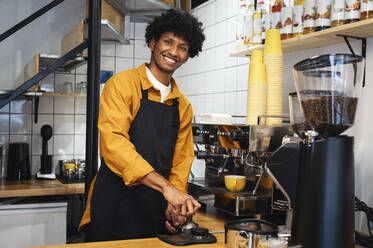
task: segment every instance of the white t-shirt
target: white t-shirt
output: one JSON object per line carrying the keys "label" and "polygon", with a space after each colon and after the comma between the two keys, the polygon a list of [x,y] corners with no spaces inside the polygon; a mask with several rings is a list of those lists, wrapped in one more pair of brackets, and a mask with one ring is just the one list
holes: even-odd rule
{"label": "white t-shirt", "polygon": [[171,84],[170,82],[168,86],[166,86],[157,80],[153,75],[150,70],[146,67],[146,71],[148,78],[153,85],[158,89],[160,90],[161,96],[161,103],[163,103],[166,98],[171,91]]}

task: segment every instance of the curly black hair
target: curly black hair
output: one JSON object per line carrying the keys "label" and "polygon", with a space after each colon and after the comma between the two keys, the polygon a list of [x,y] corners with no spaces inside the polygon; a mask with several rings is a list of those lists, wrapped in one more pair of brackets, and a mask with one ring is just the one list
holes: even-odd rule
{"label": "curly black hair", "polygon": [[145,36],[148,47],[149,43],[153,38],[158,41],[163,33],[168,32],[173,32],[177,36],[181,37],[188,42],[189,46],[189,57],[193,58],[194,56],[198,55],[201,50],[202,52],[202,45],[205,38],[202,28],[202,23],[200,22],[194,17],[187,12],[173,9],[170,9],[162,14],[161,16],[155,18],[147,27]]}

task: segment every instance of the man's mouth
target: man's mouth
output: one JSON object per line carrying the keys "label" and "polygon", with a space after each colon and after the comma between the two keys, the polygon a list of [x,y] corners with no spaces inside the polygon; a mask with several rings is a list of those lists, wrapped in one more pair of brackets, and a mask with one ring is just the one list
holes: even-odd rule
{"label": "man's mouth", "polygon": [[168,64],[175,64],[177,61],[175,59],[168,57],[164,55],[162,55],[165,60]]}

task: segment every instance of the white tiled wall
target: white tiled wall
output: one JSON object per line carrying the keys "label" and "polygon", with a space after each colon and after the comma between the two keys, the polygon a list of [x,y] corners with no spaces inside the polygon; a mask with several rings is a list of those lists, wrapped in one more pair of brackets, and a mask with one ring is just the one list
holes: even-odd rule
{"label": "white tiled wall", "polygon": [[[3,145],[3,163],[6,167],[9,142],[26,142],[30,144],[30,152],[32,171],[33,176],[40,168],[40,161],[42,138],[40,134],[41,127],[46,124],[52,126],[53,130],[53,135],[48,144],[48,153],[53,156],[53,164],[56,166],[61,159],[85,159],[85,151],[86,115],[86,98],[78,97],[40,97],[38,123],[34,123],[34,109],[32,100],[17,100],[12,102],[0,110],[0,145]],[[130,44],[126,45],[115,42],[108,42],[102,41],[101,52],[101,70],[111,70],[115,73],[121,71],[130,69],[150,60],[150,53],[148,48],[145,43],[144,35],[146,24],[137,24],[131,23]],[[74,87],[77,82],[87,81],[87,66],[84,65],[69,73],[55,73],[42,80],[40,84],[42,90],[59,92],[63,91],[63,86],[64,82],[72,82]]]}
{"label": "white tiled wall", "polygon": [[[204,25],[206,40],[201,54],[197,58],[191,59],[181,68],[177,72],[175,76],[178,84],[192,104],[195,114],[198,115],[206,112],[223,113],[241,116],[246,115],[247,86],[249,67],[249,58],[234,58],[227,55],[234,50],[235,16],[238,10],[238,0],[211,0],[192,12]],[[347,133],[355,137],[355,194],[369,205],[373,206],[372,180],[373,174],[373,168],[371,164],[373,160],[372,146],[373,132],[371,126],[373,119],[371,112],[373,101],[372,95],[373,85],[370,83],[373,53],[373,39],[369,38],[367,43],[366,80],[366,86],[362,91],[359,101],[358,109],[354,125]],[[283,97],[283,113],[288,113],[288,93],[295,90],[294,82],[291,68],[297,62],[312,56],[331,53],[350,53],[346,45],[342,42],[341,44],[302,51],[284,54]],[[192,170],[196,176],[204,175],[204,164],[196,159],[193,164]],[[356,228],[366,231],[366,217],[362,215],[356,215]],[[358,40],[350,43],[357,54],[361,54],[361,44]],[[244,123],[246,118],[234,118],[236,123]]]}

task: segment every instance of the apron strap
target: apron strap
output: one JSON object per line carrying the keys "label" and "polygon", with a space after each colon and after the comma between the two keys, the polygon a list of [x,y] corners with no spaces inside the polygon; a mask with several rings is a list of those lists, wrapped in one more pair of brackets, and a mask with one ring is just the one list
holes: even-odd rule
{"label": "apron strap", "polygon": [[148,97],[148,90],[142,90],[142,99],[146,99],[147,101]]}

